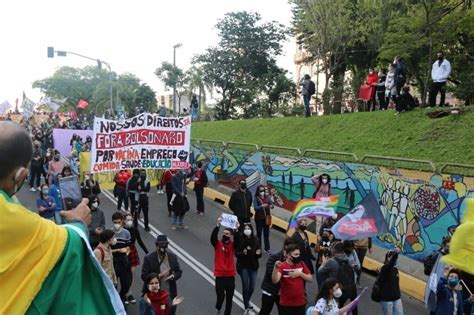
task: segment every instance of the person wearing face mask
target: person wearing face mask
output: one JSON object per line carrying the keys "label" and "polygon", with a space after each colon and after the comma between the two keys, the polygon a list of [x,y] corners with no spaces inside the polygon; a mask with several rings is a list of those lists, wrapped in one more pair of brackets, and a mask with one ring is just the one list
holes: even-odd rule
{"label": "person wearing face mask", "polygon": [[307,266],[301,259],[299,246],[295,244],[289,244],[286,249],[287,256],[285,261],[276,261],[272,273],[272,279],[273,283],[280,283],[280,315],[304,315],[307,301],[306,300],[305,286],[306,282],[312,283],[313,279]]}
{"label": "person wearing face mask", "polygon": [[84,180],[81,184],[81,192],[84,198],[85,197],[86,197],[93,194],[94,195],[98,195],[102,192],[101,191],[98,181],[95,181],[92,175],[91,174],[87,174],[86,176],[85,174]]}
{"label": "person wearing face mask", "polygon": [[189,204],[187,198],[187,187],[186,183],[187,179],[187,175],[185,170],[180,170],[173,176],[172,183],[174,198],[174,200],[172,196],[172,209],[173,213],[172,220],[172,229],[180,228],[185,229],[189,228],[183,223],[185,214],[189,209]]}
{"label": "person wearing face mask", "polygon": [[233,192],[229,201],[229,208],[238,219],[241,229],[244,224],[250,222],[251,215],[251,211],[250,209],[252,205],[252,196],[251,192],[247,188],[247,184],[245,180],[241,180],[239,183],[239,189]]}
{"label": "person wearing face mask", "polygon": [[[132,275],[130,288],[132,287],[134,279],[134,274],[136,269],[140,264],[140,260],[138,252],[135,243],[136,245],[136,241],[147,255],[148,251],[141,237],[139,230],[134,226],[133,219],[132,215],[128,214],[125,217],[124,225],[125,229],[129,231],[131,237],[129,245],[130,250],[128,254],[128,258],[131,266],[131,275]],[[130,292],[127,293],[127,299],[130,303],[135,304],[136,300]]]}
{"label": "person wearing face mask", "polygon": [[397,268],[398,257],[401,250],[398,247],[393,250],[388,251],[385,256],[385,262],[376,281],[380,289],[381,295],[381,302],[383,315],[403,315],[403,307],[401,297],[399,281],[399,272]]}
{"label": "person wearing face mask", "polygon": [[[11,122],[0,122],[0,175],[0,229],[3,235],[15,235],[15,242],[9,237],[0,237],[0,247],[2,251],[0,258],[0,300],[0,314],[29,314],[33,313],[66,314],[73,309],[79,309],[85,314],[125,314],[122,303],[116,303],[118,296],[111,282],[95,259],[88,243],[86,226],[91,221],[90,210],[87,205],[88,200],[84,199],[74,210],[60,212],[68,225],[57,225],[24,207],[14,195],[20,190],[28,175],[29,165],[32,158],[33,148],[30,135],[18,124]],[[22,262],[19,264],[12,264],[12,259]],[[99,300],[92,298],[102,296]]]}
{"label": "person wearing face mask", "polygon": [[313,194],[313,198],[328,197],[332,194],[331,187],[331,178],[328,174],[324,173],[320,175],[316,175],[311,178],[312,181],[315,186],[315,193]]}
{"label": "person wearing face mask", "polygon": [[349,265],[353,268],[354,272],[354,276],[357,283],[357,274],[361,269],[361,265],[356,252],[354,249],[354,245],[353,241],[349,240],[345,240],[343,241],[344,251],[349,260]]}
{"label": "person wearing face mask", "polygon": [[65,162],[61,157],[60,153],[58,150],[54,150],[53,159],[49,162],[48,167],[48,173],[49,179],[48,184],[51,185],[53,176],[56,176],[61,173],[63,169],[65,166]]}
{"label": "person wearing face mask", "polygon": [[134,169],[132,173],[132,176],[127,180],[126,189],[126,194],[128,197],[130,201],[130,212],[134,215],[135,215],[138,209],[138,186],[140,178],[140,170],[138,169]]}
{"label": "person wearing face mask", "polygon": [[137,188],[138,192],[138,209],[134,217],[133,222],[135,227],[139,226],[138,225],[138,219],[140,216],[141,211],[143,211],[143,215],[145,228],[145,231],[150,232],[149,225],[149,218],[148,214],[149,210],[149,199],[148,194],[151,187],[150,182],[147,178],[146,172],[143,168],[140,172],[140,177]]}
{"label": "person wearing face mask", "polygon": [[446,84],[451,72],[451,65],[449,61],[445,59],[443,54],[441,52],[437,54],[437,60],[433,63],[432,67],[431,76],[432,81],[431,86],[429,93],[429,107],[436,107],[436,98],[438,93],[441,94],[439,107],[443,107],[445,105],[446,89]]}
{"label": "person wearing face mask", "polygon": [[253,309],[250,304],[250,301],[255,288],[256,277],[259,266],[258,260],[260,259],[262,254],[258,239],[254,235],[252,226],[250,223],[246,223],[241,233],[239,246],[236,250],[235,254],[237,258],[236,269],[241,278],[243,299],[246,315]]}
{"label": "person wearing face mask", "polygon": [[[318,271],[323,262],[324,261],[328,260],[331,256],[331,250],[333,243],[332,232],[328,229],[324,229],[320,238],[317,239],[319,239],[319,243],[315,245],[315,251],[318,255],[315,266],[315,271]],[[321,277],[320,276],[319,272],[316,272],[316,277],[318,285],[322,285]]]}
{"label": "person wearing face mask", "polygon": [[306,231],[307,227],[307,220],[304,218],[299,218],[298,221],[298,227],[291,237],[297,243],[300,250],[300,258],[306,265],[309,270],[311,275],[315,274],[314,273],[313,261],[317,259],[312,253],[308,235]]}
{"label": "person wearing face mask", "polygon": [[307,310],[307,315],[341,315],[346,314],[348,310],[352,307],[352,302],[341,308],[340,309],[337,301],[342,295],[341,285],[333,278],[328,278],[322,285],[317,296],[315,306],[311,307]]}
{"label": "person wearing face mask", "polygon": [[140,301],[140,315],[171,315],[173,307],[175,307],[183,302],[183,297],[177,297],[171,298],[170,293],[162,288],[161,285],[162,281],[157,273],[151,273],[146,276],[143,291],[142,299]]}
{"label": "person wearing face mask", "polygon": [[[142,280],[145,281],[148,274],[155,273],[159,275],[160,282],[162,283],[163,288],[169,292],[172,300],[178,295],[177,288],[177,281],[182,277],[182,273],[177,256],[172,252],[168,248],[169,243],[166,235],[158,235],[155,243],[156,247],[156,250],[147,255],[144,259],[141,275]],[[176,311],[176,307],[171,307],[170,314],[174,314]]]}
{"label": "person wearing face mask", "polygon": [[39,188],[41,179],[42,169],[44,162],[44,153],[40,146],[39,142],[35,142],[34,146],[33,155],[31,162],[31,171],[29,184],[30,186],[30,191],[36,192],[35,191]]}
{"label": "person wearing face mask", "polygon": [[55,218],[56,204],[54,199],[50,196],[49,195],[49,187],[47,184],[43,184],[40,188],[40,197],[36,202],[37,207],[39,215],[44,218],[48,219],[56,223]]}
{"label": "person wearing face mask", "polygon": [[374,111],[375,109],[376,103],[375,99],[376,93],[376,89],[379,79],[377,72],[375,72],[373,68],[369,68],[369,72],[365,82],[366,85],[370,86],[370,97],[368,101],[368,111]]}
{"label": "person wearing face mask", "polygon": [[123,216],[121,212],[116,212],[112,215],[113,229],[117,241],[116,244],[111,246],[113,255],[113,260],[115,272],[120,282],[120,288],[119,295],[125,306],[130,304],[127,294],[131,286],[132,280],[132,275],[130,262],[128,256],[130,249],[131,237],[130,232],[123,227]]}
{"label": "person wearing face mask", "polygon": [[464,303],[462,293],[458,288],[460,273],[459,271],[449,266],[445,267],[444,277],[441,277],[438,283],[437,290],[437,305],[435,314],[440,315],[449,314],[460,315],[464,314]]}
{"label": "person wearing face mask", "polygon": [[89,207],[91,210],[92,219],[90,224],[88,226],[89,236],[91,247],[94,248],[99,244],[100,240],[100,235],[105,229],[105,217],[103,211],[99,209],[100,203],[99,198],[95,195],[91,195],[88,197],[89,201]]}
{"label": "person wearing face mask", "polygon": [[117,279],[113,265],[113,256],[112,252],[111,245],[115,245],[117,241],[114,236],[114,232],[108,229],[104,229],[99,235],[100,243],[94,248],[94,253],[97,259],[100,263],[106,274],[108,275],[115,287],[119,284],[117,283]]}
{"label": "person wearing face mask", "polygon": [[[230,315],[232,311],[232,303],[235,287],[235,281],[236,269],[234,259],[235,250],[240,247],[240,241],[239,234],[235,231],[229,228],[225,228],[221,239],[219,241],[218,236],[222,218],[218,217],[216,228],[213,229],[210,240],[214,250],[214,266],[215,286],[217,299],[215,307],[218,314],[221,314],[221,309],[225,299],[225,310],[224,315]],[[239,224],[237,224],[237,229],[239,228]]]}
{"label": "person wearing face mask", "polygon": [[208,180],[206,172],[201,161],[200,160],[197,164],[197,168],[194,174],[194,190],[196,194],[197,205],[197,209],[195,213],[199,215],[204,215],[205,208],[204,203],[203,195],[204,193],[204,189],[208,184]]}
{"label": "person wearing face mask", "polygon": [[255,219],[256,228],[257,232],[257,239],[258,237],[260,248],[262,241],[262,233],[265,248],[265,252],[270,253],[270,248],[269,233],[271,222],[271,218],[270,209],[273,208],[272,200],[271,200],[269,195],[267,195],[265,190],[265,186],[261,185],[257,187],[254,199]]}

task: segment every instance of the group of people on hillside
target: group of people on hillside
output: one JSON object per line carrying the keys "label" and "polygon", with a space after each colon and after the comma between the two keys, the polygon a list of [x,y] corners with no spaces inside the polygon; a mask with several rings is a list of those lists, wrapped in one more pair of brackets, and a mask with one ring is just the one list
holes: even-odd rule
{"label": "group of people on hillside", "polygon": [[[393,63],[388,64],[388,69],[381,67],[378,72],[373,68],[369,68],[368,74],[360,91],[359,98],[367,101],[367,111],[374,111],[378,107],[379,110],[386,110],[394,107],[397,114],[413,109],[420,106],[418,98],[413,96],[410,91],[410,86],[407,80],[408,75],[406,67],[401,56],[395,56]],[[445,106],[446,92],[447,82],[451,73],[451,64],[440,51],[432,66],[431,73],[431,83],[429,91],[428,106],[435,107],[437,95],[440,94],[439,107]],[[301,90],[306,117],[310,117],[310,103],[311,97],[315,94],[314,83],[307,73],[300,82]]]}

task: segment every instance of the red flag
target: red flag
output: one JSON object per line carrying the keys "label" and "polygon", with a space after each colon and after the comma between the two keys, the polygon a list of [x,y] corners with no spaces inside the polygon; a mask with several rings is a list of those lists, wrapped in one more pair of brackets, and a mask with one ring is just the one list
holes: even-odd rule
{"label": "red flag", "polygon": [[89,104],[86,100],[80,99],[77,105],[78,108],[83,109],[87,108]]}

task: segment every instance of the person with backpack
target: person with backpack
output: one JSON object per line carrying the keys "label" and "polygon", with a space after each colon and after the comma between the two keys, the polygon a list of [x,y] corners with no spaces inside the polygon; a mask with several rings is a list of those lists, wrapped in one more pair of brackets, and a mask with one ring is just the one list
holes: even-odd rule
{"label": "person with backpack", "polygon": [[385,256],[385,260],[376,282],[380,290],[380,297],[383,315],[403,315],[403,307],[401,297],[399,281],[399,272],[397,268],[398,258],[401,249],[397,247],[396,249],[388,251]]}
{"label": "person with backpack", "polygon": [[[344,251],[344,245],[340,242],[336,242],[331,250],[333,257],[329,259],[323,259],[323,263],[318,271],[318,276],[322,284],[328,279],[335,278],[342,287],[342,294],[338,302],[341,308],[347,300],[354,300],[357,296],[356,280],[354,270],[350,263],[350,261]],[[351,312],[355,315],[359,314],[358,313],[357,307]]]}
{"label": "person with backpack", "polygon": [[311,79],[310,75],[306,74],[305,74],[299,85],[301,86],[301,93],[303,97],[303,99],[305,110],[305,117],[310,117],[311,115],[310,104],[311,96],[315,94],[315,85],[313,81],[311,81]]}
{"label": "person with backpack", "polygon": [[117,277],[115,273],[113,261],[113,256],[112,252],[111,245],[115,245],[117,241],[114,236],[115,233],[111,229],[107,229],[101,232],[99,236],[100,238],[100,242],[94,250],[94,254],[104,270],[111,280],[115,287],[117,287]]}
{"label": "person with backpack", "polygon": [[276,261],[272,273],[272,282],[275,284],[280,283],[280,315],[304,315],[307,301],[306,298],[305,286],[306,282],[313,283],[313,278],[308,268],[301,258],[299,246],[296,244],[289,244],[286,249],[286,261]]}
{"label": "person with backpack", "polygon": [[194,189],[196,196],[197,205],[197,209],[194,213],[202,216],[204,213],[205,208],[203,196],[204,192],[204,188],[208,185],[208,180],[206,172],[203,168],[203,164],[200,160],[198,163],[197,161],[197,168],[195,172],[194,173]]}

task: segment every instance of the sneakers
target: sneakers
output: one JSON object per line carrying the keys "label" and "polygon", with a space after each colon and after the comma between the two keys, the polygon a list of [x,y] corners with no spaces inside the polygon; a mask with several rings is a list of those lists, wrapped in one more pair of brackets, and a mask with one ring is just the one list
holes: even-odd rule
{"label": "sneakers", "polygon": [[176,224],[172,224],[171,230],[172,228],[172,230],[176,230],[177,228]]}
{"label": "sneakers", "polygon": [[143,229],[147,232],[150,232],[150,228],[149,227],[145,227],[145,229]]}
{"label": "sneakers", "polygon": [[30,190],[32,192],[36,192],[36,189],[33,187],[31,187]]}
{"label": "sneakers", "polygon": [[182,229],[188,229],[188,226],[184,225],[185,224],[180,224],[178,227]]}
{"label": "sneakers", "polygon": [[202,216],[204,215],[204,212],[196,211],[195,210],[194,214]]}
{"label": "sneakers", "polygon": [[126,306],[130,304],[130,301],[129,303],[128,298],[124,298],[126,299],[122,299],[123,304]]}
{"label": "sneakers", "polygon": [[135,304],[136,303],[136,299],[132,296],[134,295],[129,295],[127,298],[128,302],[133,303],[131,304]]}

